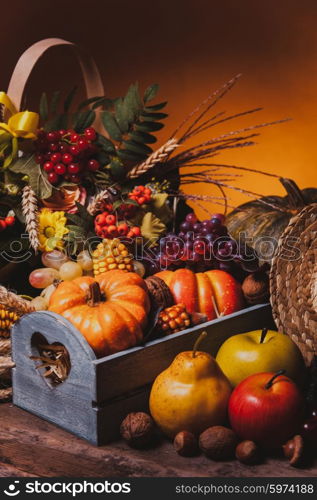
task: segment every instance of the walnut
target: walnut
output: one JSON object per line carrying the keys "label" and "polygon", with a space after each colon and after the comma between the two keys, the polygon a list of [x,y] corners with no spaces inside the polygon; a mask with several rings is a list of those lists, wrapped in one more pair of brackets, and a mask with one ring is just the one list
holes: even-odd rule
{"label": "walnut", "polygon": [[227,460],[233,458],[238,441],[238,439],[234,432],[230,429],[222,426],[214,426],[207,429],[200,435],[199,440],[199,446],[203,453],[210,458],[214,460]]}
{"label": "walnut", "polygon": [[249,465],[253,465],[258,464],[261,460],[261,453],[259,447],[254,442],[249,440],[241,441],[236,448],[235,455],[238,460],[243,463]]}
{"label": "walnut", "polygon": [[186,431],[181,431],[175,436],[174,441],[174,448],[179,455],[188,457],[196,455],[198,451],[198,443],[195,435],[190,432]]}
{"label": "walnut", "polygon": [[161,310],[171,306],[174,304],[173,296],[169,288],[164,281],[160,278],[156,276],[151,276],[147,278],[146,277],[145,281],[151,301],[151,305],[154,310]]}
{"label": "walnut", "polygon": [[289,460],[290,465],[294,467],[300,466],[302,464],[304,456],[304,441],[301,435],[297,435],[287,442],[287,443],[283,445],[283,449],[285,457]]}
{"label": "walnut", "polygon": [[130,446],[136,448],[143,448],[149,446],[152,442],[154,436],[154,432],[155,428],[154,423],[151,417],[147,413],[141,412],[129,413],[126,418],[122,422],[120,428],[120,433],[122,438],[127,441]]}
{"label": "walnut", "polygon": [[242,285],[242,290],[244,294],[246,300],[248,304],[252,305],[264,303],[268,301],[270,296],[269,285],[269,278],[267,273],[261,269],[260,270],[248,275],[245,279]]}

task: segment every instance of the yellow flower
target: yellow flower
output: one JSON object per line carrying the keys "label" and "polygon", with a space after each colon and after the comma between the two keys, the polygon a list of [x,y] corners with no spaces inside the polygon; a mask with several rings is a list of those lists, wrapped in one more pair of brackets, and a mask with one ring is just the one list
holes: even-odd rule
{"label": "yellow flower", "polygon": [[68,229],[65,227],[66,223],[66,219],[64,211],[57,211],[53,212],[46,208],[41,210],[39,217],[39,231],[40,251],[51,251],[55,249],[62,249],[64,244],[63,239],[64,235],[68,233]]}

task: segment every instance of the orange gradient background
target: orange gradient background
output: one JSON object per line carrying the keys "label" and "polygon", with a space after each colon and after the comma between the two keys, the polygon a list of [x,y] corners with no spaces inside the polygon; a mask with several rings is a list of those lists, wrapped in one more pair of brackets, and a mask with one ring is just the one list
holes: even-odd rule
{"label": "orange gradient background", "polygon": [[[114,97],[124,93],[131,82],[138,81],[143,89],[153,81],[161,84],[159,99],[169,100],[167,126],[160,132],[158,145],[164,141],[186,114],[211,92],[240,71],[243,75],[236,87],[216,106],[218,111],[226,111],[231,114],[255,107],[264,107],[263,111],[202,134],[201,139],[205,140],[217,134],[258,123],[291,117],[291,122],[264,129],[255,147],[224,152],[215,160],[250,167],[292,178],[302,187],[316,186],[317,106],[317,2],[313,0],[268,0],[262,2],[251,0],[178,0],[154,2],[139,0],[133,2],[116,0],[64,1],[33,1],[7,5],[0,36],[1,44],[1,61],[0,88],[6,90],[10,76],[19,55],[32,43],[42,38],[58,36],[80,44],[93,54],[101,71],[107,95]],[[44,58],[34,72],[26,96],[29,109],[36,105],[39,93],[44,90],[69,89],[76,83],[80,83],[80,74],[70,51],[66,49],[54,49],[49,56]],[[276,179],[248,173],[235,181],[235,185],[263,194],[283,194],[283,189]],[[218,191],[210,185],[196,185],[186,189],[194,193],[218,195]],[[234,205],[248,199],[239,193],[229,192],[230,204]],[[220,211],[219,207],[205,206],[210,210]]]}

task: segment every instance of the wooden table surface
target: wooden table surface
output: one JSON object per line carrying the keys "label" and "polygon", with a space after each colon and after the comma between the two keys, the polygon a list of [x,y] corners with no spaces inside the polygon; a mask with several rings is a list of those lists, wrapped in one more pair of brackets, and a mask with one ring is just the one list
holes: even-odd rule
{"label": "wooden table surface", "polygon": [[178,456],[174,451],[170,442],[164,440],[153,448],[148,450],[133,450],[121,441],[102,447],[95,447],[41,419],[34,416],[8,403],[0,405],[0,476],[22,477],[26,476],[51,477],[63,476],[68,477],[196,477],[249,477],[254,476],[273,477],[317,477],[317,460],[304,469],[295,469],[289,466],[286,461],[272,458],[266,460],[262,465],[254,466],[245,466],[236,461],[224,462],[214,462],[201,455],[193,458],[186,458]]}

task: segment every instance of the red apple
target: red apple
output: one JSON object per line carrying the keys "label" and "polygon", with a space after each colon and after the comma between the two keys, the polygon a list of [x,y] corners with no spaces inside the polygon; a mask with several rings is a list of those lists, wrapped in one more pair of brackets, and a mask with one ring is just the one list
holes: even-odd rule
{"label": "red apple", "polygon": [[298,430],[303,418],[305,405],[304,399],[295,383],[289,378],[283,375],[284,369],[275,374],[271,372],[260,373],[249,376],[238,385],[234,390],[229,401],[229,417],[232,428],[239,436],[242,440],[252,440],[266,448],[278,448],[290,438],[295,435]]}

